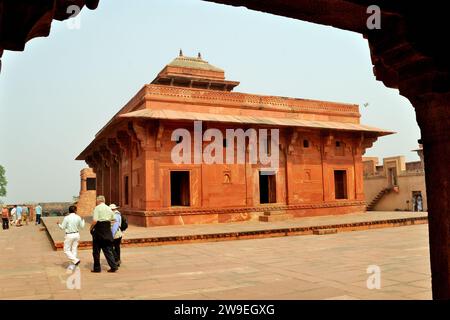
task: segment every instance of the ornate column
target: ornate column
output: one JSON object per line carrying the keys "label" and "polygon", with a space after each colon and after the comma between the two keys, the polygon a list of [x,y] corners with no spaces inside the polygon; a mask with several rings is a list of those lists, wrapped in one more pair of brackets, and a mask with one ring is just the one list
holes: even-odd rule
{"label": "ornate column", "polygon": [[[322,135],[321,140],[322,140],[321,144],[322,164],[323,197],[323,201],[329,201],[334,200],[334,190],[331,190],[330,183],[330,176],[328,168],[328,164],[329,156],[332,152],[332,144],[334,137],[332,132],[328,131],[326,134]],[[332,195],[333,192],[333,197]]]}
{"label": "ornate column", "polygon": [[362,157],[366,149],[372,147],[373,143],[378,139],[375,137],[368,137],[363,133],[361,133],[359,138],[355,139],[352,149],[353,158],[354,162],[355,182],[355,200],[365,200],[364,187],[364,168],[362,160]]}
{"label": "ornate column", "polygon": [[430,257],[431,264],[433,299],[450,299],[450,194],[450,131],[450,93],[434,93],[411,99],[416,111],[416,118],[421,130],[424,159],[426,165],[425,176],[428,208]]}
{"label": "ornate column", "polygon": [[126,203],[126,197],[125,193],[128,192],[128,197],[131,197],[129,190],[125,190],[125,176],[131,176],[131,141],[130,137],[127,132],[123,130],[119,130],[116,135],[116,140],[118,144],[120,156],[120,168],[119,170],[120,174],[119,181],[120,179],[119,202],[120,207],[129,207],[131,203]]}
{"label": "ornate column", "polygon": [[103,169],[102,162],[103,162],[99,152],[98,151],[94,151],[92,156],[93,162],[95,166],[93,167],[94,171],[96,174],[96,185],[97,195],[103,195]]}
{"label": "ornate column", "polygon": [[292,204],[292,200],[294,197],[293,189],[294,191],[293,182],[294,184],[293,177],[294,177],[293,172],[293,162],[292,155],[296,146],[299,134],[297,128],[292,128],[287,130],[285,151],[285,155],[286,163],[285,161],[286,169],[285,167],[286,191],[286,205]]}
{"label": "ornate column", "polygon": [[100,148],[99,153],[100,154],[102,161],[102,166],[103,176],[102,174],[103,182],[103,186],[102,190],[106,200],[106,203],[111,203],[111,155],[109,151],[106,147],[106,145],[104,145]]}
{"label": "ornate column", "polygon": [[143,165],[142,167],[143,181],[145,181],[145,185],[143,185],[143,209],[146,210],[161,206],[160,179],[159,158],[162,146],[162,139],[164,132],[164,124],[160,121],[151,122],[145,121],[133,122],[133,128],[143,154]]}
{"label": "ornate column", "polygon": [[107,148],[111,155],[111,166],[110,170],[111,180],[111,203],[119,204],[120,182],[120,148],[115,138],[109,138],[107,142]]}

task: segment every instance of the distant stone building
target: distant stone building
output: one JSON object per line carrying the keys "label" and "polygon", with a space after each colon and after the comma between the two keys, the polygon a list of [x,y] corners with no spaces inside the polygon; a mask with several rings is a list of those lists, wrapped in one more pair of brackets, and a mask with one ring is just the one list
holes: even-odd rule
{"label": "distant stone building", "polygon": [[384,211],[427,211],[427,201],[423,157],[423,150],[420,148],[415,150],[419,155],[422,160],[413,162],[405,162],[404,156],[389,157],[383,159],[383,164],[379,166],[377,157],[363,157],[364,171],[364,188],[369,210]]}
{"label": "distant stone building", "polygon": [[[180,52],[179,56],[164,68],[150,84],[146,84],[97,134],[95,138],[76,159],[85,161],[96,174],[97,194],[105,195],[107,202],[119,204],[131,223],[145,226],[242,221],[253,219],[267,221],[290,217],[360,212],[365,210],[362,156],[377,138],[392,132],[360,124],[359,105],[232,92],[239,82],[226,80],[224,71],[210,64],[200,57],[186,57]],[[213,163],[197,162],[195,156],[188,155],[189,163],[175,163],[171,157],[176,146],[187,143],[189,149],[205,151],[209,145],[202,132],[198,142],[194,128],[198,122],[205,133],[211,128],[225,135],[226,130],[274,130],[279,133],[279,142],[271,152],[279,153],[279,165],[276,171],[269,172],[265,164],[250,162],[250,141],[244,137],[245,163]],[[223,138],[224,147],[231,145],[232,158],[236,154],[239,141]],[[172,133],[181,128],[195,139],[175,138]]]}

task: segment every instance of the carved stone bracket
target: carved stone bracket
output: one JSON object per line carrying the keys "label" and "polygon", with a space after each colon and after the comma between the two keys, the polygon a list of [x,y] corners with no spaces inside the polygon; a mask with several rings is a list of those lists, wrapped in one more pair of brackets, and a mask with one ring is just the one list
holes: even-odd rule
{"label": "carved stone bracket", "polygon": [[139,145],[142,149],[145,149],[148,145],[148,140],[149,140],[147,127],[145,123],[143,122],[133,122],[133,129],[136,135]]}
{"label": "carved stone bracket", "polygon": [[101,156],[99,152],[98,151],[94,151],[92,155],[94,165],[96,166],[93,168],[96,173],[100,167],[101,169],[101,165],[103,161]]}
{"label": "carved stone bracket", "polygon": [[109,138],[107,144],[107,148],[111,154],[113,162],[119,162],[120,156],[121,156],[120,151],[121,151],[118,143],[116,139],[114,138]]}
{"label": "carved stone bracket", "polygon": [[116,141],[120,150],[122,154],[129,155],[129,153],[131,149],[131,139],[129,135],[126,131],[118,131],[116,135]]}
{"label": "carved stone bracket", "polygon": [[331,150],[332,143],[334,139],[334,136],[332,132],[330,130],[324,137],[323,142],[324,140],[323,145],[324,145],[323,154],[324,158],[326,159]]}
{"label": "carved stone bracket", "polygon": [[292,154],[294,151],[294,146],[296,143],[299,135],[297,130],[295,128],[291,130],[289,136],[289,140],[287,150],[288,154]]}
{"label": "carved stone bracket", "polygon": [[132,122],[129,122],[128,125],[127,130],[128,136],[129,134],[131,144],[129,145],[138,144],[140,148],[140,142],[138,138],[134,127]]}
{"label": "carved stone bracket", "polygon": [[361,153],[362,155],[365,154],[366,149],[370,148],[377,139],[377,137],[364,137],[363,141],[360,147],[361,149]]}
{"label": "carved stone bracket", "polygon": [[90,155],[86,157],[85,161],[87,165],[95,171],[97,164],[93,156],[91,155]]}
{"label": "carved stone bracket", "polygon": [[362,131],[359,138],[355,138],[354,145],[353,143],[352,153],[354,156],[358,155],[362,155],[364,151],[363,147],[365,136],[365,135]]}
{"label": "carved stone bracket", "polygon": [[109,150],[107,148],[105,144],[104,146],[100,147],[99,153],[106,167],[110,167],[111,165],[111,154]]}
{"label": "carved stone bracket", "polygon": [[161,141],[164,131],[164,125],[162,122],[158,121],[157,126],[155,141],[155,147],[156,151],[160,151],[162,146]]}

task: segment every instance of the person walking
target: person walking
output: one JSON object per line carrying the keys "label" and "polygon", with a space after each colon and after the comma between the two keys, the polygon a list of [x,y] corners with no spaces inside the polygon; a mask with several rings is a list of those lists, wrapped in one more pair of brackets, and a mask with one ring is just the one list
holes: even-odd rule
{"label": "person walking", "polygon": [[15,204],[14,206],[11,210],[10,215],[11,220],[10,224],[13,225],[15,225],[16,217],[17,207]]}
{"label": "person walking", "polygon": [[16,220],[15,224],[18,228],[18,226],[22,226],[21,219],[22,221],[22,214],[23,210],[21,206],[17,206],[16,209]]}
{"label": "person walking", "polygon": [[102,251],[110,267],[108,271],[113,273],[118,270],[113,253],[113,240],[111,223],[114,222],[114,214],[110,207],[105,204],[105,196],[97,196],[97,205],[94,210],[93,219],[90,230],[93,240],[93,257],[94,263],[92,272],[97,273],[101,273],[100,256],[100,251]]}
{"label": "person walking", "polygon": [[118,267],[120,267],[121,261],[121,247],[120,249],[123,234],[121,229],[122,221],[121,213],[118,210],[119,206],[118,208],[115,204],[111,204],[110,207],[111,209],[114,213],[115,222],[112,227],[113,245],[113,252],[117,266]]}
{"label": "person walking", "polygon": [[57,222],[58,226],[65,231],[64,252],[71,263],[76,266],[80,264],[80,259],[78,259],[77,254],[78,245],[80,238],[79,230],[84,228],[86,222],[76,213],[77,209],[76,206],[69,206],[69,214],[64,218],[62,223]]}
{"label": "person walking", "polygon": [[29,206],[23,206],[22,219],[22,223],[26,224],[27,226],[28,224],[30,211],[28,207]]}
{"label": "person walking", "polygon": [[8,208],[4,205],[1,205],[2,224],[3,231],[9,229],[9,212]]}
{"label": "person walking", "polygon": [[417,210],[418,212],[422,212],[423,210],[423,200],[421,195],[420,193],[417,197]]}
{"label": "person walking", "polygon": [[41,220],[42,208],[39,204],[35,207],[36,221],[35,225],[36,223],[36,225],[40,224]]}

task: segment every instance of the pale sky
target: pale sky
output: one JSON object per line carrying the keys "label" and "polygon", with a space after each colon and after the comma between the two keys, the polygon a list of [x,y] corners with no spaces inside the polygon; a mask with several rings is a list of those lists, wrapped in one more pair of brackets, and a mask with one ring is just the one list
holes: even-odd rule
{"label": "pale sky", "polygon": [[176,56],[181,47],[185,55],[196,56],[199,50],[204,59],[225,70],[227,79],[242,82],[234,91],[353,103],[360,104],[361,123],[394,131],[398,134],[380,138],[365,155],[383,157],[403,155],[411,162],[419,159],[411,150],[416,148],[420,133],[411,104],[395,90],[387,88],[373,76],[368,44],[359,34],[268,14],[195,0],[142,0],[126,1],[101,1],[97,10],[83,9],[80,15],[80,29],[69,29],[67,22],[53,22],[50,36],[29,41],[24,52],[5,52],[2,59],[2,70],[0,76],[0,164],[5,167],[8,182],[6,203],[37,201],[69,201],[79,193],[79,171],[87,164],[73,160],[89,143],[100,128],[146,83],[151,82],[159,71]]}

